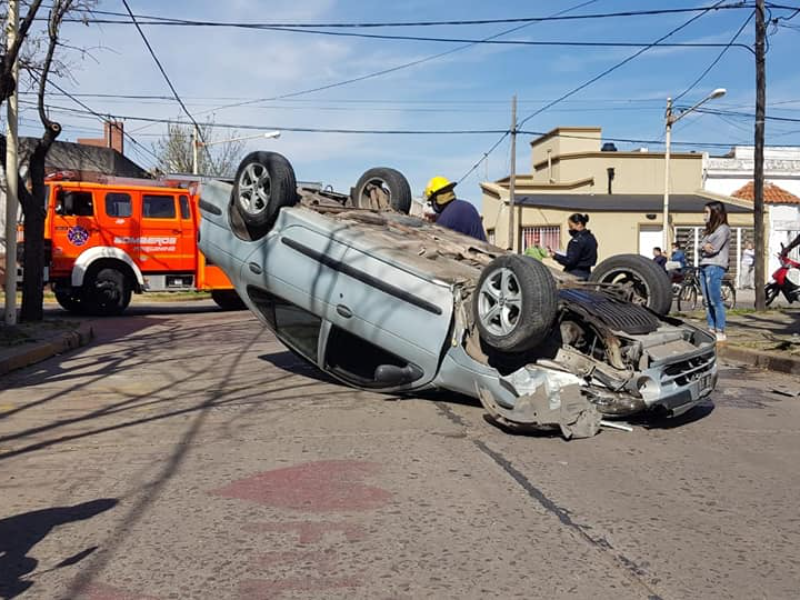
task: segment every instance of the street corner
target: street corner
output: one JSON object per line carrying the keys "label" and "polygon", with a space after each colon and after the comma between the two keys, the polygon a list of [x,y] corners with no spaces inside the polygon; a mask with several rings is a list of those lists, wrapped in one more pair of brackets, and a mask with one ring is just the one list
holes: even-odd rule
{"label": "street corner", "polygon": [[10,372],[24,368],[60,354],[88,345],[95,337],[95,324],[90,322],[57,320],[3,327],[0,331],[0,342],[5,338],[7,343],[0,343],[0,377]]}

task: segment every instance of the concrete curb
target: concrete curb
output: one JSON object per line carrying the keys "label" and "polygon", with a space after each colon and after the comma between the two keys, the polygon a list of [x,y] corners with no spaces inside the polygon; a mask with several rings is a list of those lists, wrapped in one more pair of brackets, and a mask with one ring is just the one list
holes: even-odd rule
{"label": "concrete curb", "polygon": [[800,375],[800,358],[792,357],[777,353],[757,350],[725,344],[717,344],[717,353],[720,358],[729,359],[747,364],[757,368],[792,374],[796,374]]}
{"label": "concrete curb", "polygon": [[23,368],[65,352],[87,345],[95,337],[92,327],[87,324],[81,324],[77,330],[65,332],[51,340],[31,343],[21,347],[19,352],[5,358],[0,358],[0,377],[9,372]]}

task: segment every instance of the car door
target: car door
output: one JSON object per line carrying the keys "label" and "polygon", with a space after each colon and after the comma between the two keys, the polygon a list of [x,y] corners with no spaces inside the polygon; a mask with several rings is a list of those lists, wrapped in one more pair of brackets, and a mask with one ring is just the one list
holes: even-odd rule
{"label": "car door", "polygon": [[452,317],[452,292],[445,286],[432,283],[352,247],[347,240],[338,238],[335,232],[325,231],[326,219],[320,217],[319,228],[300,224],[276,229],[281,232],[268,235],[257,250],[250,255],[242,267],[242,279],[259,290],[264,290],[326,321],[330,327],[323,326],[322,354],[317,362],[337,376],[360,387],[401,389],[423,386],[435,377],[443,347],[447,339]]}

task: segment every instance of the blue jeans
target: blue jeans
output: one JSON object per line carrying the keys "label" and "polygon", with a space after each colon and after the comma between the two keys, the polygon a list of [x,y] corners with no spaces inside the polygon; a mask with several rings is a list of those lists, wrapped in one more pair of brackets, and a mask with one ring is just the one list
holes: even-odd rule
{"label": "blue jeans", "polygon": [[700,266],[700,283],[702,292],[706,305],[706,315],[709,328],[719,331],[725,331],[726,319],[725,308],[722,300],[721,283],[726,270],[719,266],[713,265]]}

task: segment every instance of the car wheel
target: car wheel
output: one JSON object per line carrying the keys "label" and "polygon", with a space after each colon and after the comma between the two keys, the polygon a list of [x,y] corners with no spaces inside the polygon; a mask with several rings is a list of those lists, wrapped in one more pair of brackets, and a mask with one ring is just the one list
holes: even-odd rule
{"label": "car wheel", "polygon": [[593,282],[615,284],[629,288],[633,295],[635,300],[660,315],[665,315],[669,312],[672,302],[671,282],[669,277],[662,267],[653,261],[639,255],[627,254],[611,257],[601,262],[591,274],[589,280]]}
{"label": "car wheel", "polygon": [[545,340],[555,320],[557,311],[557,291],[555,281],[548,268],[538,261],[529,257],[514,255],[505,255],[493,260],[483,271],[474,294],[473,309],[481,339],[493,349],[507,353],[523,352],[531,349]]}
{"label": "car wheel", "polygon": [[381,210],[393,209],[404,214],[409,214],[412,201],[410,186],[404,175],[395,169],[383,167],[376,167],[368,170],[361,176],[352,192],[353,203],[355,207],[364,209]]}
{"label": "car wheel", "polygon": [[251,153],[244,158],[237,169],[232,194],[232,202],[237,212],[249,229],[252,239],[258,239],[266,235],[277,217],[279,210],[283,207],[295,205],[298,201],[295,173],[289,161],[282,155],[272,152],[259,151]]}
{"label": "car wheel", "polygon": [[121,314],[130,303],[132,291],[125,274],[114,268],[102,268],[94,275],[90,275],[84,289],[83,298],[87,312],[101,316],[109,316]]}
{"label": "car wheel", "polygon": [[222,290],[211,290],[211,299],[224,311],[230,311],[245,310],[247,307],[235,290],[231,289],[226,289]]}

